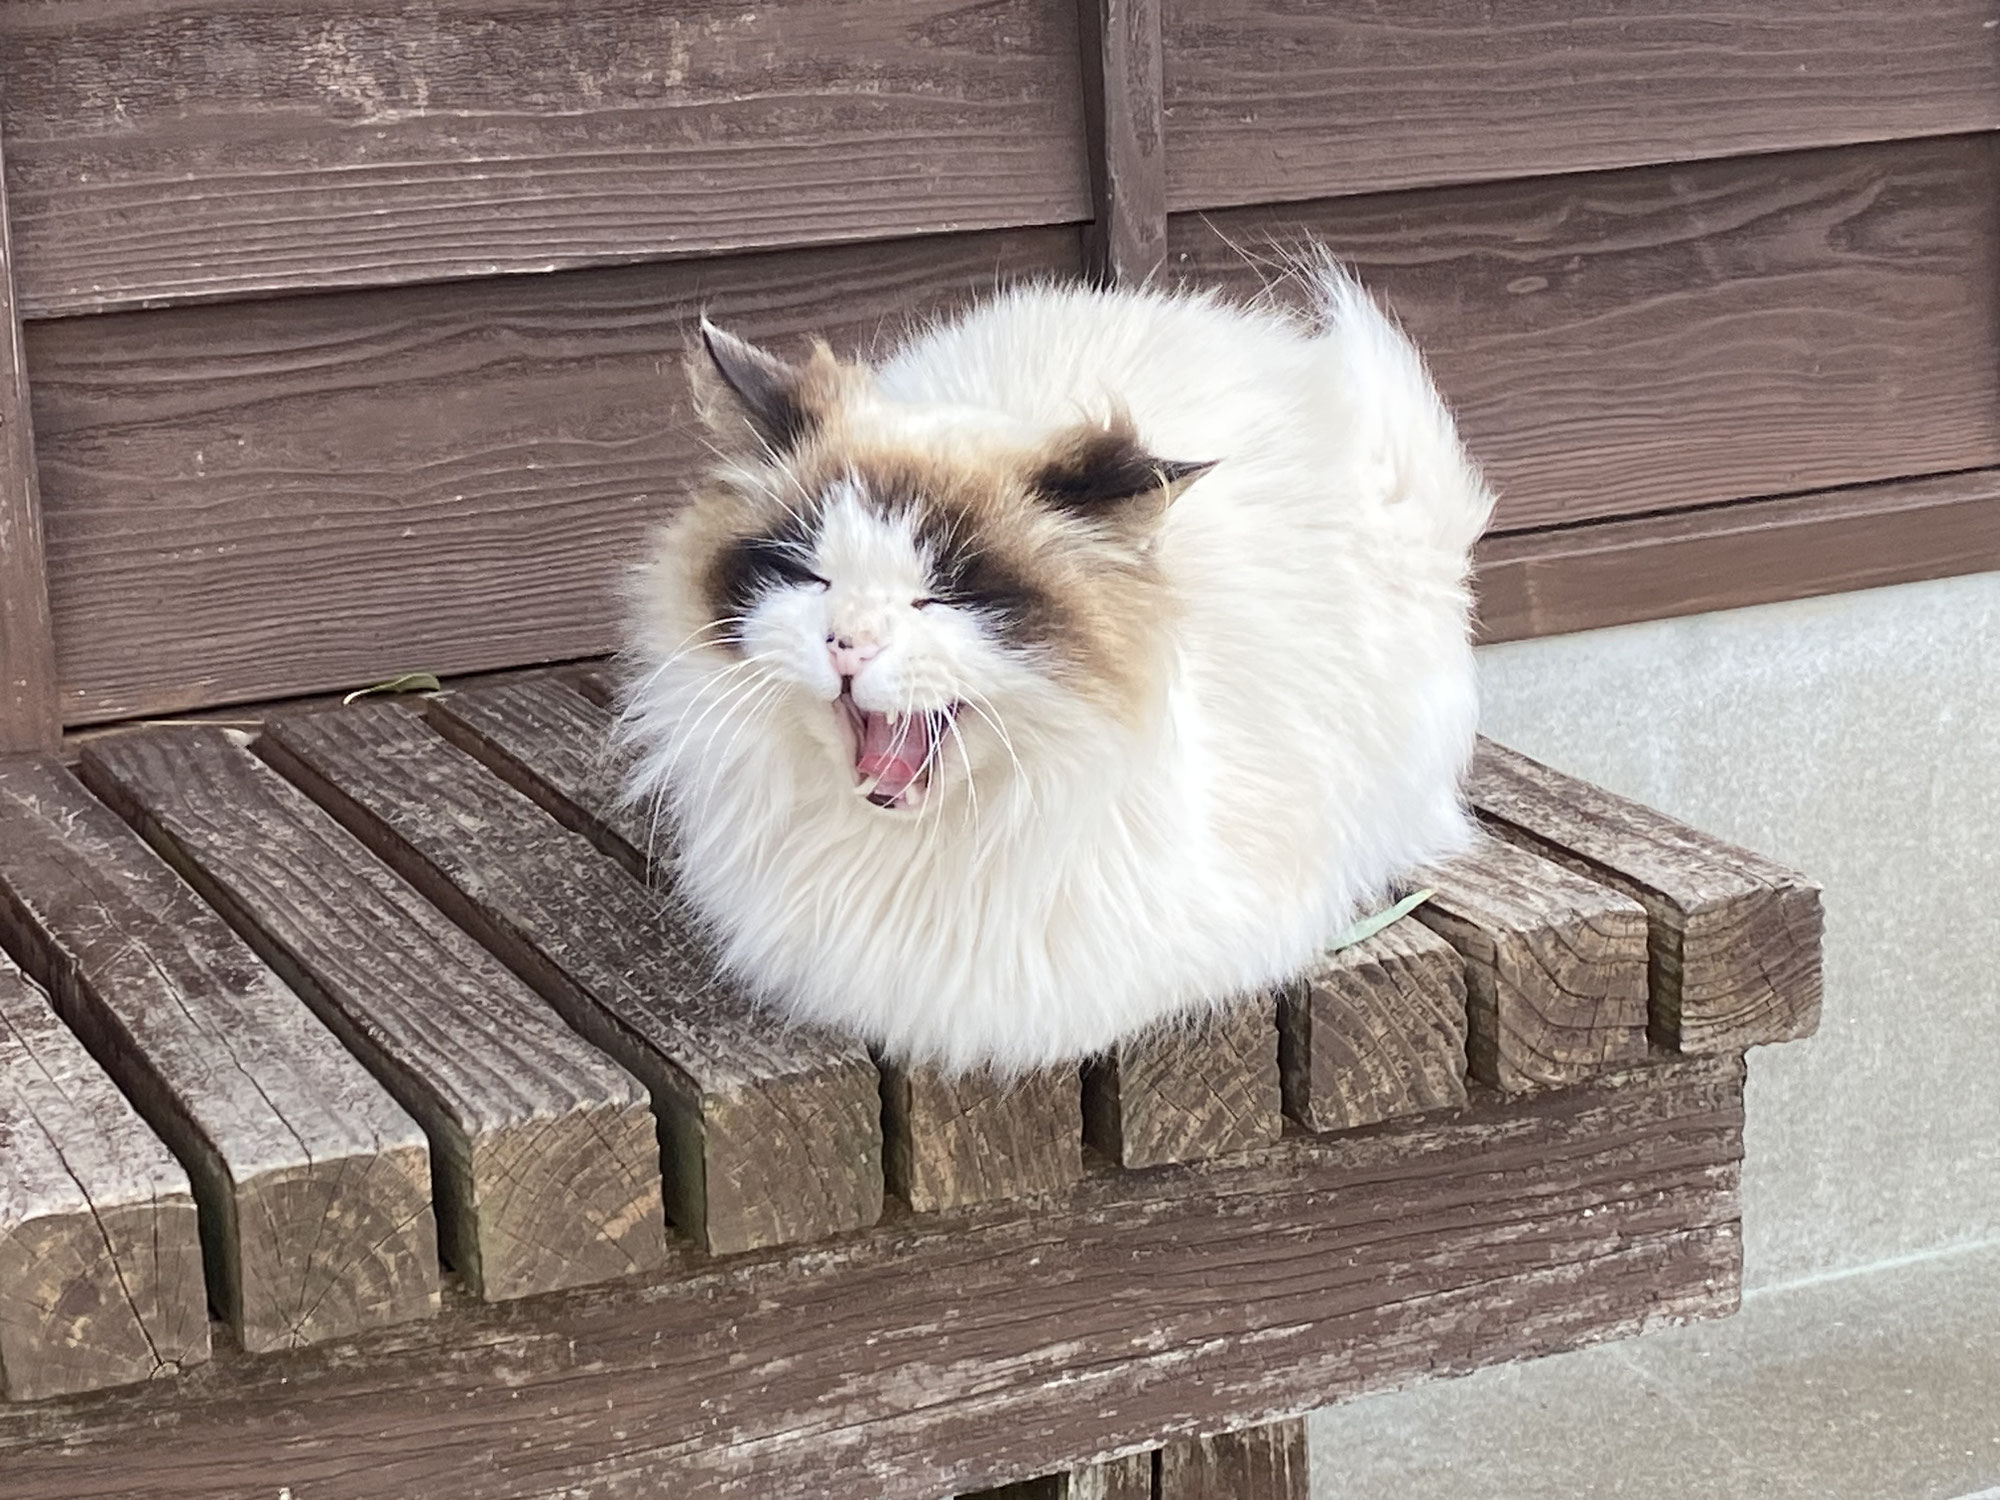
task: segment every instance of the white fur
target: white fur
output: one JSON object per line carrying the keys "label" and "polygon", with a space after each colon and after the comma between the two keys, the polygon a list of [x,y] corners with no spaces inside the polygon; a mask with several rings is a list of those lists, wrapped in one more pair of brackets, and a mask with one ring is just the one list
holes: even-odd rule
{"label": "white fur", "polygon": [[[1078,1059],[1155,1022],[1284,982],[1403,872],[1462,846],[1468,827],[1457,790],[1476,722],[1465,567],[1492,505],[1414,349],[1353,283],[1324,260],[1306,272],[1318,313],[1309,320],[1205,297],[1038,286],[1014,291],[915,336],[878,369],[874,392],[847,412],[854,430],[930,449],[1028,441],[1120,404],[1160,458],[1220,462],[1176,500],[1160,523],[1157,556],[1179,605],[1159,642],[1167,688],[1133,726],[1038,663],[999,649],[975,617],[916,604],[927,565],[908,534],[840,506],[813,563],[833,585],[783,590],[754,609],[744,631],[749,663],[713,645],[669,531],[645,583],[627,732],[643,751],[634,793],[663,802],[676,828],[681,889],[711,927],[727,967],[785,1014],[854,1032],[897,1058],[1012,1071]],[[828,702],[839,689],[820,642],[835,626],[864,628],[886,644],[854,688],[863,706],[905,709],[968,699],[943,769],[917,815],[872,808],[856,794]]]}

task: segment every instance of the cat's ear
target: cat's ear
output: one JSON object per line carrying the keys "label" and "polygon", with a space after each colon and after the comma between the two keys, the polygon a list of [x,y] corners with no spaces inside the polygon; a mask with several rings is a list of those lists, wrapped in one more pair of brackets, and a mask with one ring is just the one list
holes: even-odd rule
{"label": "cat's ear", "polygon": [[1053,507],[1083,518],[1106,519],[1159,515],[1190,485],[1215,466],[1215,461],[1195,462],[1167,460],[1154,455],[1140,443],[1130,419],[1121,415],[1104,424],[1084,423],[1060,433],[1040,454],[1028,479],[1031,489]]}
{"label": "cat's ear", "polygon": [[816,346],[811,363],[797,367],[713,324],[704,315],[700,324],[701,339],[714,375],[719,376],[723,392],[707,392],[698,381],[697,393],[703,417],[719,432],[727,431],[732,416],[746,424],[762,443],[776,454],[793,450],[817,429],[829,391],[829,372],[836,362],[823,344]]}

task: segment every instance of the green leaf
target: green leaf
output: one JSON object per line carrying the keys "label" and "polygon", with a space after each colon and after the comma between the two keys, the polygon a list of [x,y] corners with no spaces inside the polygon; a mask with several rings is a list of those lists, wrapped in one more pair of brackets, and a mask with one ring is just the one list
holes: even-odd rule
{"label": "green leaf", "polygon": [[1430,888],[1421,888],[1410,893],[1390,907],[1358,921],[1335,938],[1327,947],[1327,952],[1337,952],[1356,945],[1375,935],[1420,906],[1436,893]]}
{"label": "green leaf", "polygon": [[410,672],[385,681],[362,688],[348,694],[342,700],[343,705],[351,704],[359,699],[375,695],[441,691],[441,683],[437,675],[427,672]]}

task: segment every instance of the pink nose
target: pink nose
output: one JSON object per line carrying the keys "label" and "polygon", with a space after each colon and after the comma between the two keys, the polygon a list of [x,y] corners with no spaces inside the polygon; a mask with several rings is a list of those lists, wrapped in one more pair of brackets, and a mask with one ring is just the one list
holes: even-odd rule
{"label": "pink nose", "polygon": [[879,653],[881,647],[872,638],[831,633],[826,638],[826,644],[834,670],[841,678],[850,678],[858,674],[862,667]]}

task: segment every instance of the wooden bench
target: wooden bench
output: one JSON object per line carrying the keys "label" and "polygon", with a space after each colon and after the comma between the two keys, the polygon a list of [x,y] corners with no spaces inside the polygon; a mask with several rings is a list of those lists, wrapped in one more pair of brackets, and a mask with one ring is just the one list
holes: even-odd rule
{"label": "wooden bench", "polygon": [[674,905],[648,819],[618,803],[602,677],[568,668],[270,719],[258,730],[139,726],[58,754],[0,760],[0,991],[0,1472],[8,1500],[242,1496],[816,1495],[1156,1497],[1305,1496],[1302,1412],[1359,1392],[1731,1310],[1738,1300],[1743,1048],[1810,1033],[1820,1004],[1818,891],[1786,870],[1488,744],[1470,783],[1487,835],[1474,853],[1425,875],[1434,899],[1276,994],[1011,1087],[883,1066],[845,1041],[769,1025],[715,974]]}

